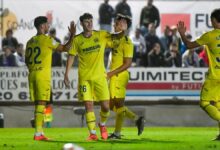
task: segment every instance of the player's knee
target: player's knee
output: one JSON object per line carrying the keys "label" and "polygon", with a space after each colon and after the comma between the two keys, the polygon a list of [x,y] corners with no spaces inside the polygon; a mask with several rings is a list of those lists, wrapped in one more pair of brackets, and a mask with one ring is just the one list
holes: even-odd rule
{"label": "player's knee", "polygon": [[120,115],[125,116],[125,115],[127,108],[125,107],[119,107],[121,108],[117,108],[116,111],[117,115]]}
{"label": "player's knee", "polygon": [[201,100],[200,102],[200,106],[203,110],[204,109],[209,105],[210,105],[210,102],[208,101]]}

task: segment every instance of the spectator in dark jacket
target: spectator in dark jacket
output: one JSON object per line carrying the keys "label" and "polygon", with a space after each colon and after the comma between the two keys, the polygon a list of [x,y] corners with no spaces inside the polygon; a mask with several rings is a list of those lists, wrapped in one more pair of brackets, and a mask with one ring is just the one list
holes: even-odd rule
{"label": "spectator in dark jacket", "polygon": [[101,30],[105,30],[109,32],[111,32],[112,28],[111,29],[112,25],[112,20],[114,16],[114,10],[112,6],[108,4],[109,0],[104,0],[104,3],[101,4],[99,8],[99,20],[100,28]]}
{"label": "spectator in dark jacket", "polygon": [[161,67],[165,66],[165,62],[163,53],[161,51],[161,47],[159,43],[155,43],[153,46],[153,47],[149,53],[148,54],[148,66],[151,67]]}
{"label": "spectator in dark jacket", "polygon": [[12,49],[11,50],[13,54],[15,52],[18,45],[18,42],[16,38],[14,36],[13,38],[13,33],[12,29],[8,29],[6,32],[6,37],[2,39],[2,47],[8,46]]}
{"label": "spectator in dark jacket", "polygon": [[[61,67],[62,65],[62,56],[60,52],[58,51],[53,51],[52,56],[52,66],[55,67]],[[55,28],[51,28],[49,31],[49,36],[53,38],[54,38],[55,41],[59,43],[61,43],[61,41],[56,35],[56,29]]]}
{"label": "spectator in dark jacket", "polygon": [[127,3],[127,0],[123,0],[117,4],[115,8],[115,12],[116,16],[118,13],[121,14],[125,15],[126,17],[126,15],[130,17],[132,17],[132,15],[130,7]]}
{"label": "spectator in dark jacket", "polygon": [[0,66],[3,67],[11,67],[16,66],[16,59],[11,50],[11,47],[7,46],[6,45],[3,49],[3,53],[4,52],[1,56],[0,54]]}
{"label": "spectator in dark jacket", "polygon": [[166,67],[182,67],[182,57],[178,49],[178,47],[176,43],[171,43],[169,49],[169,51],[165,52],[165,57]]}
{"label": "spectator in dark jacket", "polygon": [[159,11],[153,4],[153,0],[148,0],[147,6],[143,7],[141,11],[140,20],[140,25],[143,35],[146,34],[148,27],[148,26],[150,23],[154,23],[156,28],[160,25],[160,16]]}

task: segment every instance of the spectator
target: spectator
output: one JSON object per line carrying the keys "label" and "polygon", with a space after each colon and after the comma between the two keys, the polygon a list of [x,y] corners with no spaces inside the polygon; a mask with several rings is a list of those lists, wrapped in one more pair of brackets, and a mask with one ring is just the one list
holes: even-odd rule
{"label": "spectator", "polygon": [[181,67],[182,65],[182,60],[181,55],[176,44],[177,43],[172,43],[171,45],[170,43],[169,51],[166,51],[165,54],[165,58],[166,66],[169,67]]}
{"label": "spectator", "polygon": [[199,53],[199,61],[200,67],[208,67],[209,66],[209,62],[208,57],[206,51],[207,49],[208,51],[208,47],[206,46],[201,46],[202,51]]}
{"label": "spectator", "polygon": [[139,27],[137,27],[135,31],[135,34],[131,35],[131,39],[134,46],[134,54],[132,62],[133,62],[132,65],[133,66],[140,66],[141,64],[141,59],[144,55],[146,52],[146,46],[144,37],[141,34],[141,32]]}
{"label": "spectator", "polygon": [[101,4],[99,8],[99,20],[100,28],[101,30],[105,30],[109,32],[111,32],[112,28],[112,19],[114,16],[114,10],[112,6],[108,4],[109,0],[104,0],[104,3]]}
{"label": "spectator", "polygon": [[193,50],[195,49],[190,49],[186,50],[182,56],[182,66],[185,67],[199,67],[199,58],[198,54]]}
{"label": "spectator", "polygon": [[142,35],[145,35],[147,32],[148,26],[150,23],[154,23],[155,24],[155,28],[157,28],[160,24],[160,15],[159,11],[156,6],[153,5],[153,0],[147,0],[148,2],[147,1],[147,6],[143,7],[141,11],[140,20],[140,25],[142,33]]}
{"label": "spectator", "polygon": [[6,37],[2,39],[2,47],[8,46],[12,49],[11,50],[13,54],[15,52],[18,45],[18,42],[16,38],[14,36],[13,38],[13,33],[12,29],[8,29],[6,32]]}
{"label": "spectator", "polygon": [[19,66],[25,66],[25,56],[24,45],[21,43],[19,43],[17,48],[16,49],[16,53],[15,51],[14,55],[16,59],[16,62],[17,66],[21,67]]}
{"label": "spectator", "polygon": [[159,37],[156,35],[155,24],[154,23],[150,23],[148,27],[149,32],[145,35],[145,39],[146,47],[147,50],[151,50],[152,49],[154,44],[156,43],[160,43],[160,45],[161,45]]}
{"label": "spectator", "polygon": [[61,44],[61,40],[57,37],[56,36],[56,29],[55,28],[51,28],[49,31],[49,36],[53,38],[54,38],[55,41]]}
{"label": "spectator", "polygon": [[168,49],[169,50],[170,45],[172,42],[171,30],[169,26],[166,26],[164,30],[164,34],[160,39],[162,46],[164,50],[165,53]]}
{"label": "spectator", "polygon": [[12,47],[7,46],[3,47],[3,51],[4,53],[0,55],[0,66],[5,67],[11,67],[16,66],[16,62],[15,57],[12,53],[11,48]]}
{"label": "spectator", "polygon": [[[186,45],[182,42],[181,43],[180,48],[181,56],[187,49]],[[190,42],[192,39],[192,35],[188,33],[187,35],[186,33],[186,37]]]}
{"label": "spectator", "polygon": [[116,15],[119,14],[123,14],[121,15],[132,17],[132,15],[130,7],[127,3],[127,0],[123,0],[117,4],[115,8],[115,13]]}
{"label": "spectator", "polygon": [[148,54],[148,66],[151,67],[161,67],[165,66],[165,62],[163,53],[161,51],[161,47],[159,43],[155,43],[153,46],[153,47],[149,53]]}
{"label": "spectator", "polygon": [[171,26],[171,31],[172,35],[171,33],[172,37],[172,43],[176,43],[178,47],[179,52],[180,51],[181,41],[180,37],[178,35],[177,29],[176,25],[172,25],[174,26]]}
{"label": "spectator", "polygon": [[[62,65],[62,56],[61,52],[57,51],[53,51],[52,56],[52,66],[55,67],[61,67]],[[53,38],[54,38],[55,41],[61,44],[61,40],[60,39],[56,37],[56,29],[55,28],[51,28],[49,31],[49,36]]]}

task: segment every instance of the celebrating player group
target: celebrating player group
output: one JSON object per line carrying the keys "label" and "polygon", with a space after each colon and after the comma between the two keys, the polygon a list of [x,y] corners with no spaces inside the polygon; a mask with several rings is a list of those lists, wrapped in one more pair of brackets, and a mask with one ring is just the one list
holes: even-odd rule
{"label": "celebrating player group", "polygon": [[[124,104],[126,93],[126,89],[129,79],[129,74],[127,70],[131,65],[133,54],[133,45],[130,38],[125,34],[131,25],[131,17],[120,14],[116,14],[114,21],[114,33],[110,33],[106,31],[98,30],[100,31],[93,30],[93,16],[89,13],[84,13],[79,18],[83,30],[80,34],[76,35],[76,25],[72,20],[68,29],[70,34],[69,39],[66,44],[62,45],[58,43],[51,37],[47,35],[49,28],[48,19],[44,16],[39,16],[35,18],[34,25],[37,30],[37,34],[30,39],[26,44],[25,61],[29,71],[29,90],[31,99],[35,104],[35,129],[34,140],[50,140],[45,135],[43,131],[44,110],[50,100],[51,92],[51,67],[52,51],[69,52],[64,79],[64,82],[67,87],[69,86],[69,72],[74,62],[74,57],[78,56],[79,61],[78,66],[78,99],[83,102],[86,110],[85,116],[89,132],[88,138],[85,140],[94,141],[100,138],[104,140],[111,139],[121,139],[121,133],[123,122],[125,118],[131,119],[137,127],[137,134],[141,135],[144,130],[144,126],[145,120],[143,116],[138,116],[126,107]],[[209,60],[209,71],[201,91],[201,95],[200,106],[207,112],[210,117],[218,122],[220,129],[220,100],[219,91],[220,73],[219,69],[220,55],[220,9],[215,9],[211,14],[211,19],[214,29],[204,34],[199,38],[192,42],[185,37],[186,28],[183,21],[178,21],[177,28],[183,41],[188,48],[194,48],[205,44],[208,48],[207,52]],[[109,134],[106,126],[108,118],[110,114],[110,110],[116,114],[114,132]],[[104,63],[104,55],[106,49],[111,49],[112,58],[110,62],[110,68],[109,72],[106,71]],[[94,111],[94,102],[100,102],[100,110],[99,117],[97,120]],[[98,122],[98,126],[100,130],[101,136],[99,137],[96,132],[96,122]],[[220,141],[220,133],[215,139]]]}

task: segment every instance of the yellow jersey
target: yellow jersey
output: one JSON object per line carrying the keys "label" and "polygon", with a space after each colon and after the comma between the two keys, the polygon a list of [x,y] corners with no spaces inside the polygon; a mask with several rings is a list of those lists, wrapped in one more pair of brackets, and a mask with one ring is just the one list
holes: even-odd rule
{"label": "yellow jersey", "polygon": [[208,79],[220,79],[220,29],[214,29],[214,30],[207,32],[204,34],[199,38],[195,41],[200,45],[206,45],[208,48],[207,53],[209,61],[209,68],[207,76]]}
{"label": "yellow jersey", "polygon": [[131,58],[133,57],[133,51],[134,47],[132,42],[131,41],[129,37],[125,36],[120,39],[113,40],[111,44],[113,44],[109,47],[112,47],[112,59],[111,63],[110,68],[111,71],[116,69],[122,65],[123,65],[123,59],[124,57]]}
{"label": "yellow jersey", "polygon": [[33,73],[35,74],[31,76],[38,80],[38,79],[45,80],[50,80],[51,78],[51,68],[52,54],[52,50],[57,48],[59,44],[52,38],[46,35],[42,34],[41,35],[37,35],[33,37],[27,42],[26,46],[25,57],[25,61],[26,63],[30,74],[34,74]]}
{"label": "yellow jersey", "polygon": [[79,80],[91,80],[96,79],[100,77],[106,77],[106,73],[104,63],[104,52],[107,44],[110,39],[111,41],[111,34],[105,31],[92,31],[92,36],[87,38],[88,37],[84,37],[82,33],[74,37],[71,49],[69,50],[69,54],[72,55],[78,55],[79,63],[78,70],[78,74]]}

